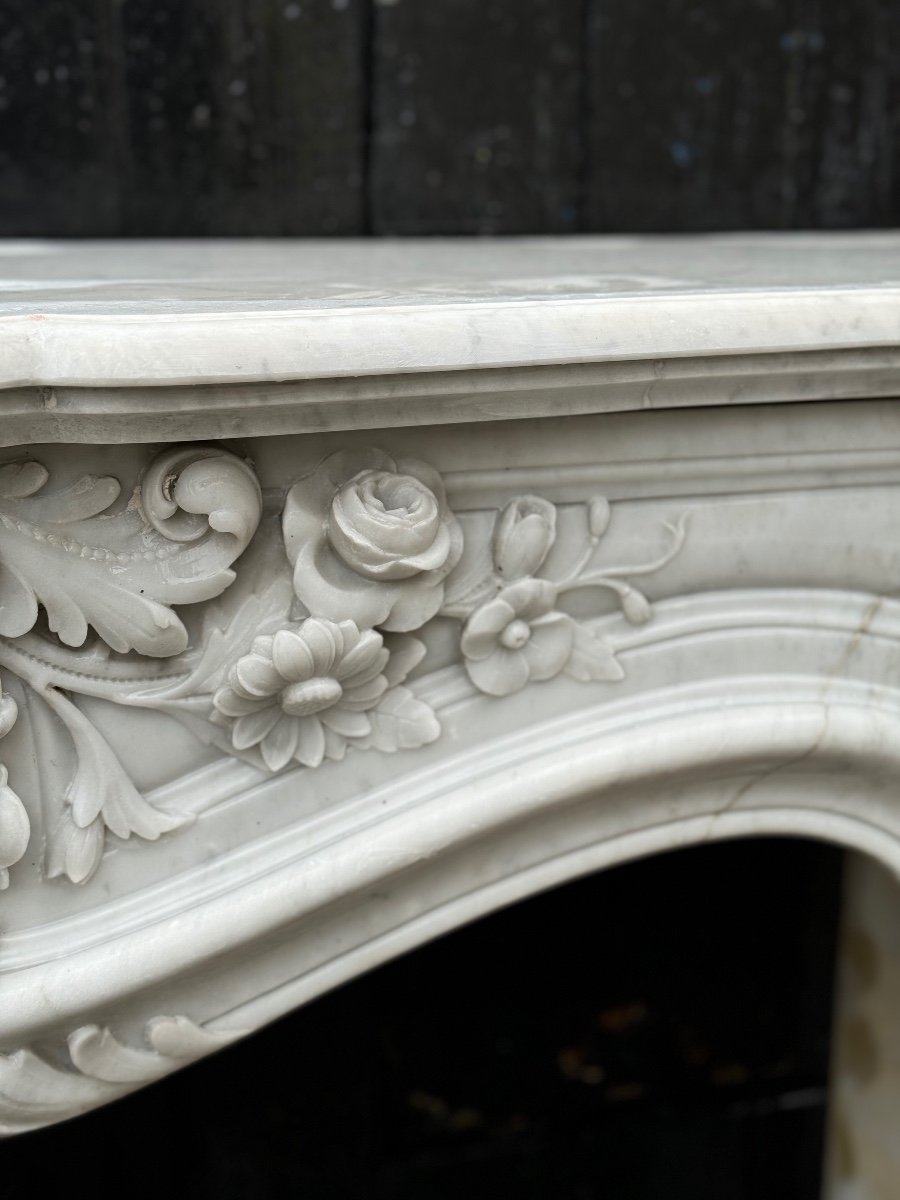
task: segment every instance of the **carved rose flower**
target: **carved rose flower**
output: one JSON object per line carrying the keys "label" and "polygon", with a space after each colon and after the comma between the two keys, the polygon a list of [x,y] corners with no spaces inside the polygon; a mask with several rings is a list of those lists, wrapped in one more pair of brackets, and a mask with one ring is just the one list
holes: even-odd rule
{"label": "carved rose flower", "polygon": [[317,767],[325,757],[342,758],[347,740],[366,736],[372,730],[367,712],[375,707],[387,689],[402,681],[416,655],[398,655],[393,665],[380,633],[370,630],[361,632],[352,621],[334,622],[310,617],[292,627],[255,639],[251,651],[233,664],[225,684],[212,696],[219,719],[230,726],[233,748],[243,751],[257,746],[266,765],[272,771],[279,771],[292,759],[311,767]]}
{"label": "carved rose flower", "polygon": [[298,597],[312,615],[353,621],[361,628],[380,626],[389,631],[415,630],[436,614],[443,600],[443,580],[460,559],[463,533],[447,504],[442,482],[436,470],[417,460],[395,460],[378,449],[334,453],[289,491],[284,511],[284,531],[287,553],[294,566],[294,587]]}
{"label": "carved rose flower", "polygon": [[538,681],[552,678],[564,669],[572,653],[575,629],[573,620],[567,615],[554,610],[557,590],[548,581],[530,578],[510,584],[472,613],[462,630],[461,645],[465,668],[475,686],[485,693],[497,696],[508,695],[520,689],[530,680]]}

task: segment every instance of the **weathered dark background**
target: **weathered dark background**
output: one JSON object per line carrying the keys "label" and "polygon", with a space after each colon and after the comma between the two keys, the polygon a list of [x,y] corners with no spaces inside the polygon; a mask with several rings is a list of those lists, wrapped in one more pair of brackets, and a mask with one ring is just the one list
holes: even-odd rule
{"label": "weathered dark background", "polygon": [[[0,0],[0,236],[109,236],[502,234],[888,226],[900,223],[900,2],[880,0]],[[2,1148],[2,1180],[9,1193],[68,1191],[72,1177],[87,1179],[94,1198],[181,1196],[235,1200],[301,1195],[306,1200],[782,1200],[817,1198],[827,1068],[829,1001],[841,856],[820,846],[769,842],[691,851],[601,876],[519,906],[358,981],[233,1051],[111,1109]]]}
{"label": "weathered dark background", "polygon": [[887,226],[900,222],[900,6],[896,0],[0,0],[0,235],[81,236],[530,233]]}

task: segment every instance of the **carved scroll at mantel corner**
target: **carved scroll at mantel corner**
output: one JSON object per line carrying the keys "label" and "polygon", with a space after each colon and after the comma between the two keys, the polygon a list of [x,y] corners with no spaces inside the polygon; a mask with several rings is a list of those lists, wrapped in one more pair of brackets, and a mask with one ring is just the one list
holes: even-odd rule
{"label": "carved scroll at mantel corner", "polygon": [[241,1030],[213,1031],[182,1016],[162,1016],[149,1021],[144,1030],[144,1046],[133,1046],[115,1036],[109,1028],[90,1025],[79,1027],[68,1036],[59,1064],[28,1048],[9,1055],[0,1054],[0,1136],[32,1131],[73,1117],[121,1097],[235,1041],[248,1031]]}
{"label": "carved scroll at mantel corner", "polygon": [[[332,453],[276,494],[265,515],[260,485],[247,461],[214,445],[167,449],[147,464],[126,503],[123,479],[86,475],[55,491],[44,467],[32,460],[0,466],[0,665],[19,682],[33,727],[63,728],[74,750],[74,768],[63,778],[43,776],[40,796],[19,796],[0,782],[0,869],[4,872],[23,856],[38,824],[46,847],[45,874],[83,883],[100,865],[107,834],[153,840],[182,826],[183,816],[150,806],[78,700],[87,697],[168,713],[222,752],[270,773],[342,759],[349,749],[391,752],[419,747],[438,739],[441,729],[435,709],[407,685],[410,673],[425,666],[427,631],[433,619],[453,619],[458,630],[455,657],[475,690],[499,698],[565,673],[578,680],[614,682],[624,676],[612,643],[574,615],[566,598],[592,588],[607,593],[632,625],[648,621],[651,605],[633,580],[664,568],[681,550],[687,529],[683,516],[664,526],[664,551],[644,562],[601,565],[601,548],[613,511],[601,495],[582,504],[582,528],[564,565],[547,566],[557,538],[557,509],[534,494],[509,498],[492,523],[465,538],[437,470],[374,448]],[[16,720],[15,700],[0,704],[0,736]]]}

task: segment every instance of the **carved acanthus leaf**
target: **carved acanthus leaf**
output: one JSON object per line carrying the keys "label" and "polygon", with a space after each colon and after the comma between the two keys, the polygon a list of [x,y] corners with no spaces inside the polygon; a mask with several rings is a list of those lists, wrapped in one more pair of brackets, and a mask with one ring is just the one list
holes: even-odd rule
{"label": "carved acanthus leaf", "polygon": [[64,874],[74,882],[84,882],[97,870],[104,848],[106,830],[123,839],[135,835],[146,840],[153,840],[184,825],[190,818],[183,815],[162,812],[149,804],[140,793],[107,742],[84,713],[71,701],[52,687],[43,691],[43,699],[65,726],[72,739],[76,761],[75,772],[58,795],[45,797],[45,801],[57,804],[60,814],[58,822],[49,832],[47,842],[47,873],[50,878]]}
{"label": "carved acanthus leaf", "polygon": [[67,1038],[71,1067],[52,1063],[29,1048],[7,1055],[0,1055],[0,1135],[29,1131],[75,1116],[124,1095],[236,1040],[244,1031],[212,1032],[183,1016],[154,1018],[144,1030],[145,1047],[131,1047],[114,1036],[109,1029],[91,1025],[77,1029]]}
{"label": "carved acanthus leaf", "polygon": [[115,1037],[109,1029],[94,1025],[81,1027],[68,1036],[68,1047],[72,1062],[82,1074],[112,1084],[142,1084],[164,1076],[172,1071],[176,1066],[190,1062],[229,1044],[241,1035],[237,1031],[220,1034],[207,1030],[184,1016],[161,1016],[149,1021],[145,1029],[146,1048],[128,1046]]}
{"label": "carved acanthus leaf", "polygon": [[579,623],[575,628],[572,651],[565,668],[567,674],[581,682],[600,681],[617,681],[624,677],[625,672],[615,655],[614,649],[607,640]]}
{"label": "carved acanthus leaf", "polygon": [[365,746],[388,752],[404,749],[414,749],[434,741],[440,736],[441,726],[433,710],[405,687],[395,687],[386,693],[376,708],[370,713],[371,733],[364,741]]}
{"label": "carved acanthus leaf", "polygon": [[228,668],[242,650],[248,649],[255,637],[275,632],[288,621],[292,607],[296,603],[277,519],[265,521],[243,557],[239,577],[222,595],[204,606],[190,649],[179,661],[185,672],[171,682],[150,689],[133,697],[157,707],[170,709],[180,701],[212,694],[222,683]]}
{"label": "carved acanthus leaf", "polygon": [[[13,639],[31,630],[37,621],[39,604],[46,610],[49,627],[67,646],[82,646],[91,625],[113,650],[159,656],[177,654],[188,645],[185,627],[169,605],[207,599],[221,592],[235,577],[228,565],[241,553],[255,529],[261,509],[259,488],[251,470],[228,451],[199,448],[165,452],[150,467],[139,496],[125,507],[110,513],[122,490],[116,478],[86,475],[67,488],[45,494],[49,472],[38,462],[10,463],[0,467],[0,635]],[[163,520],[159,512],[172,510],[173,515]],[[179,516],[181,503],[191,506]]]}

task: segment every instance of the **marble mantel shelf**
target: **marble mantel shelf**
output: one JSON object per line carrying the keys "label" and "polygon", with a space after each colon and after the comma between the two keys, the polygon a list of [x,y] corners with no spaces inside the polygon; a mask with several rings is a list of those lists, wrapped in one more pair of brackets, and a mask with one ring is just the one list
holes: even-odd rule
{"label": "marble mantel shelf", "polygon": [[2,243],[0,256],[0,916],[0,1129],[12,1133],[59,1121],[121,1096],[250,1031],[355,974],[502,904],[611,863],[704,839],[777,832],[830,839],[900,870],[900,534],[900,236],[876,234],[418,242]]}
{"label": "marble mantel shelf", "polygon": [[900,334],[900,244],[892,233],[867,234],[415,241],[88,242],[46,243],[8,241],[0,247],[0,386],[6,389],[3,442],[65,438],[75,441],[231,437],[337,428],[557,415],[563,388],[567,412],[882,395],[896,391]]}

